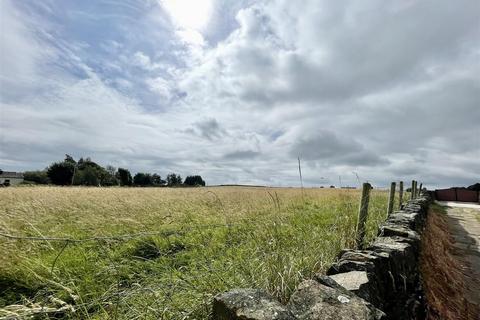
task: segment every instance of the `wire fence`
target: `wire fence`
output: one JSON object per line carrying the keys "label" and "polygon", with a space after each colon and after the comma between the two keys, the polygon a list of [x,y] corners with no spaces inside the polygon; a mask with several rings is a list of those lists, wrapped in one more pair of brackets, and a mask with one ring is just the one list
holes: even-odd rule
{"label": "wire fence", "polygon": [[163,236],[167,237],[176,234],[180,235],[185,233],[197,229],[208,228],[231,227],[235,225],[229,224],[210,224],[208,225],[198,225],[194,227],[189,227],[186,231],[183,227],[180,233],[177,229],[177,231],[169,230],[146,232],[133,233],[110,236],[86,237],[88,238],[79,239],[67,237],[53,237],[31,236],[21,236],[4,233],[0,232],[0,237],[2,237],[11,240],[18,240],[41,241],[57,241],[71,243],[81,243],[95,241],[99,241],[116,240],[114,241],[127,240],[143,237],[150,236]]}

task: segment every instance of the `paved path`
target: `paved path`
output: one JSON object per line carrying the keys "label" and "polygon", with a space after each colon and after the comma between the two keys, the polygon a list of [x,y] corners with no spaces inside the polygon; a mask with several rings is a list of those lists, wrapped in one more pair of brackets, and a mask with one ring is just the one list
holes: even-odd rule
{"label": "paved path", "polygon": [[464,267],[463,272],[468,285],[467,292],[467,299],[474,304],[480,305],[480,205],[450,202],[438,202],[442,205],[447,205],[447,215],[449,219],[450,230],[455,240],[454,246],[458,249],[457,254],[458,257]]}

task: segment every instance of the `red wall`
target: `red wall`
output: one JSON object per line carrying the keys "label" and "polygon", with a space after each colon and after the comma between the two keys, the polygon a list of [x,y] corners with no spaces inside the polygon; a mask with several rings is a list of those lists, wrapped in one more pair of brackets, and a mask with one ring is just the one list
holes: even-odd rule
{"label": "red wall", "polygon": [[451,201],[472,202],[479,202],[479,192],[466,189],[456,188],[451,188],[449,189],[445,189],[435,190],[435,198],[440,201]]}

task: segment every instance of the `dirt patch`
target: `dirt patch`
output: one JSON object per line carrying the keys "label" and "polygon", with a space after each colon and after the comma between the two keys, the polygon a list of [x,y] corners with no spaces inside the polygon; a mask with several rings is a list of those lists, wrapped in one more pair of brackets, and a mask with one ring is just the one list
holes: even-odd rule
{"label": "dirt patch", "polygon": [[478,320],[479,308],[466,299],[467,285],[463,272],[464,264],[456,253],[455,242],[449,230],[449,224],[446,216],[437,206],[432,206],[427,219],[426,228],[423,234],[422,250],[421,257],[421,267],[423,282],[427,303],[427,320],[456,320],[461,319],[474,320]]}

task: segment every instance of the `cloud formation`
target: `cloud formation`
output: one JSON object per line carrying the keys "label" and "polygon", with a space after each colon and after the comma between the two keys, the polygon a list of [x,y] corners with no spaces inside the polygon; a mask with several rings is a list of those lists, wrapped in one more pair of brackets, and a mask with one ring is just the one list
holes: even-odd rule
{"label": "cloud formation", "polygon": [[339,137],[332,132],[323,130],[319,130],[312,135],[299,137],[297,141],[293,142],[290,152],[293,157],[297,156],[308,161],[318,161],[329,166],[341,165],[362,166],[375,166],[390,163],[386,160],[382,159],[377,155],[372,152],[366,150],[361,144],[349,137]]}
{"label": "cloud formation", "polygon": [[205,19],[188,22],[189,6],[167,6],[159,1],[101,1],[93,2],[29,1],[15,2],[1,1],[0,110],[0,167],[9,170],[40,169],[68,152],[76,156],[90,156],[102,163],[130,167],[134,171],[179,172],[184,175],[198,172],[210,183],[249,183],[275,185],[297,185],[296,158],[300,156],[304,164],[304,177],[308,185],[337,183],[339,175],[345,185],[357,185],[355,174],[378,185],[385,185],[391,180],[416,178],[431,186],[471,184],[480,177],[480,21],[480,4],[474,0],[385,2],[379,0],[338,2],[310,0],[299,3],[283,0],[261,2],[205,0]]}

